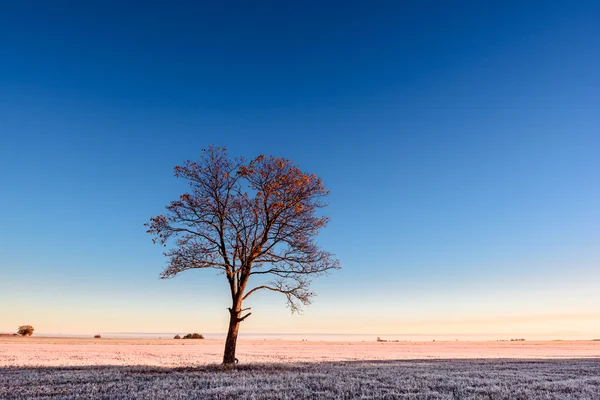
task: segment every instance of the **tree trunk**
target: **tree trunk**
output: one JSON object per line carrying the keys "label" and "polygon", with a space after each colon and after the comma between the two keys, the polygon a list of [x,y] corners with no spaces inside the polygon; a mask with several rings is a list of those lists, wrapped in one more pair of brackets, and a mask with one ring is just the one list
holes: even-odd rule
{"label": "tree trunk", "polygon": [[236,360],[235,355],[236,349],[237,339],[239,328],[241,322],[239,318],[241,310],[237,309],[230,309],[230,322],[224,350],[223,364],[226,366],[235,366],[235,362]]}

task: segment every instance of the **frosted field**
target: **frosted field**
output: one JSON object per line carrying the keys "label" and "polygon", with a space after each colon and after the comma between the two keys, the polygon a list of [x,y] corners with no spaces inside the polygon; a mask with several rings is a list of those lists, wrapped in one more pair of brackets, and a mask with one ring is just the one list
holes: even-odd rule
{"label": "frosted field", "polygon": [[217,340],[192,341],[112,339],[52,339],[35,338],[0,338],[0,399],[75,399],[90,398],[113,399],[217,399],[238,398],[261,399],[347,399],[351,398],[452,399],[600,399],[600,342],[401,342],[397,343],[347,342],[240,341],[238,348],[239,368],[235,371],[223,371],[218,367],[224,342]]}

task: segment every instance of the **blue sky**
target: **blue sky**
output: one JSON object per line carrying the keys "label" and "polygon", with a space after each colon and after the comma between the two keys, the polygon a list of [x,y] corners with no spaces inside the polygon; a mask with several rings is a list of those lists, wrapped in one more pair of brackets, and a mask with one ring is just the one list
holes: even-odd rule
{"label": "blue sky", "polygon": [[233,156],[279,155],[296,161],[302,169],[320,176],[331,191],[329,213],[333,222],[319,237],[322,246],[338,255],[344,269],[313,283],[318,296],[302,316],[290,316],[283,298],[267,292],[249,300],[254,311],[241,330],[247,332],[513,334],[570,337],[600,336],[598,280],[600,272],[600,133],[600,6],[591,2],[413,2],[234,2],[221,6],[198,2],[124,6],[119,2],[78,3],[60,1],[46,4],[32,2],[2,3],[0,15],[0,219],[0,331],[12,331],[25,322],[46,333],[224,331],[226,326],[227,286],[223,278],[210,271],[193,271],[168,282],[157,280],[164,263],[161,248],[152,244],[142,225],[185,189],[185,183],[173,178],[172,166],[197,157],[207,145],[227,146]]}

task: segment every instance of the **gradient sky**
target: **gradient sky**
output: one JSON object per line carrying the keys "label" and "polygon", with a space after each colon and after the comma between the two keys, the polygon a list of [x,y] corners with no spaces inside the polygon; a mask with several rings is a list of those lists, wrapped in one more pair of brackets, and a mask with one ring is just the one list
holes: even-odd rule
{"label": "gradient sky", "polygon": [[0,2],[0,331],[11,332],[24,323],[43,333],[156,332],[224,332],[227,324],[228,288],[223,277],[210,270],[191,271],[167,282],[157,279],[164,264],[161,247],[152,244],[143,224],[186,189],[185,182],[173,178],[172,166],[197,157],[207,145],[227,146],[231,155],[251,158],[263,153],[294,159],[304,170],[319,175],[330,192],[330,226],[318,238],[323,247],[339,256],[343,269],[312,284],[318,295],[302,316],[290,315],[282,295],[261,292],[247,301],[254,314],[242,325],[242,332],[282,332],[467,335],[574,338],[600,338],[600,26],[599,2],[517,1],[491,2],[256,2],[197,2],[155,5],[114,2]]}

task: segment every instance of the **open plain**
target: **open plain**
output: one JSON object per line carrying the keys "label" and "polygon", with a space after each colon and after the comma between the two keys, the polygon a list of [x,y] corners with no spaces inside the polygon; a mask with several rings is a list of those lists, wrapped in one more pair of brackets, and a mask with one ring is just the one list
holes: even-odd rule
{"label": "open plain", "polygon": [[600,399],[600,341],[498,342],[359,342],[239,341],[237,355],[240,361],[236,371],[224,371],[219,367],[223,346],[222,340],[121,339],[25,338],[2,337],[0,341],[0,399],[73,399],[90,398],[113,399],[215,399],[238,398],[265,399],[293,398],[346,399],[352,398],[459,399]]}

